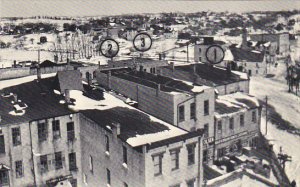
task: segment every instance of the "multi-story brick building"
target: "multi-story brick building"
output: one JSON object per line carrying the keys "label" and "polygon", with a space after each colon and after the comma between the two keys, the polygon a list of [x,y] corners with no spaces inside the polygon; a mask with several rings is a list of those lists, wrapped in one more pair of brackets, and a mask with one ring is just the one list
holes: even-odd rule
{"label": "multi-story brick building", "polygon": [[96,74],[97,79],[100,84],[106,87],[122,94],[138,102],[138,108],[173,125],[189,131],[193,131],[197,129],[204,129],[204,147],[210,156],[210,161],[212,162],[214,134],[214,109],[215,91],[213,88],[190,83],[186,81],[182,81],[166,77],[145,72],[140,72],[127,69],[118,69],[120,70],[102,71]]}
{"label": "multi-story brick building", "polygon": [[176,127],[137,110],[109,94],[105,93],[103,99],[99,91],[87,89],[87,85],[82,86],[79,71],[58,72],[55,78],[40,79],[2,89],[0,99],[1,103],[0,118],[1,131],[0,140],[1,186],[54,186],[62,182],[74,186],[123,186],[150,187],[159,185],[166,186],[174,186],[178,185],[190,187],[202,185],[202,131],[195,131],[191,133],[183,129]]}
{"label": "multi-story brick building", "polygon": [[[260,114],[261,112],[259,103],[257,99],[253,96],[247,95],[240,93],[229,94],[231,95],[220,96],[216,99],[215,116],[215,151],[214,155],[216,160],[221,158],[225,155],[233,155],[241,151],[241,147],[255,147],[257,144],[257,139],[259,135],[260,131]],[[205,159],[205,153],[204,155],[204,161]]]}

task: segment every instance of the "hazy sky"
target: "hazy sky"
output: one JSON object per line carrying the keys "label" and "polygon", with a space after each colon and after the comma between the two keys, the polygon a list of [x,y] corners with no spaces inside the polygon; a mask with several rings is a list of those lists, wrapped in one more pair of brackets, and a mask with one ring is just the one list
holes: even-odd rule
{"label": "hazy sky", "polygon": [[300,1],[294,0],[275,0],[271,1],[263,0],[258,1],[252,0],[248,1],[242,0],[227,1],[213,0],[208,1],[196,0],[122,0],[0,0],[0,17],[23,16],[45,15],[60,16],[84,16],[107,15],[112,15],[128,13],[152,13],[177,11],[184,12],[193,12],[210,10],[217,11],[233,11],[237,12],[259,10],[287,10],[300,9]]}

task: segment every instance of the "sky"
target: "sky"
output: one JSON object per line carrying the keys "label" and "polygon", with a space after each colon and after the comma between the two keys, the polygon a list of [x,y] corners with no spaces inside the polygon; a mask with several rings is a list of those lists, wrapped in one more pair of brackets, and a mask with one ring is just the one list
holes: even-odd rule
{"label": "sky", "polygon": [[296,0],[258,0],[260,1],[252,0],[226,0],[222,1],[218,0],[211,0],[207,1],[203,0],[0,0],[0,17],[24,17],[41,15],[56,16],[91,16],[112,15],[116,15],[132,13],[149,13],[172,12],[178,11],[181,12],[187,12],[208,11],[206,10],[217,11],[241,12],[250,11],[261,11],[268,10],[272,11],[281,10],[291,10],[296,9],[300,10],[300,1]]}

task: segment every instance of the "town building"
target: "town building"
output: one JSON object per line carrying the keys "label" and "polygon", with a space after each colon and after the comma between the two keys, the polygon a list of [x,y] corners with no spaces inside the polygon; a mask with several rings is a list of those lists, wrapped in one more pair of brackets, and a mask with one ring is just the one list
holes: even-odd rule
{"label": "town building", "polygon": [[214,40],[214,37],[210,37],[208,36],[206,37],[202,37],[198,38],[201,39],[195,43],[194,50],[194,61],[196,62],[209,63],[209,60],[208,62],[206,52],[209,47],[213,45],[216,45],[221,46],[225,53],[226,48],[225,46],[225,42],[216,40]]}
{"label": "town building", "polygon": [[[237,92],[237,93],[221,96],[216,99],[215,108],[215,145],[214,160],[222,159],[225,155],[228,156],[232,156],[241,153],[243,147],[256,147],[258,142],[258,138],[260,133],[260,120],[261,110],[260,105],[258,101],[255,97]],[[206,157],[204,152],[204,161],[206,160],[205,157]]]}
{"label": "town building", "polygon": [[168,66],[161,67],[157,69],[157,74],[164,76],[186,81],[192,82],[196,84],[203,85],[211,87],[215,89],[218,95],[224,95],[232,93],[237,92],[249,93],[249,77],[244,73],[233,71],[227,68],[227,69],[220,67],[210,66],[206,64],[200,63],[194,63],[196,64],[178,65],[171,64]]}
{"label": "town building", "polygon": [[126,68],[121,69],[105,70],[96,73],[97,80],[99,84],[110,90],[113,90],[137,102],[139,109],[175,126],[182,128],[188,131],[194,131],[198,129],[204,129],[204,143],[205,141],[204,149],[208,150],[209,154],[213,155],[214,115],[214,110],[215,90],[210,87],[192,83],[187,81],[182,81],[166,77],[153,73],[149,73],[145,71],[138,71]]}
{"label": "town building", "polygon": [[276,34],[265,33],[261,34],[250,34],[250,37],[252,41],[263,42],[276,42],[277,46],[276,53],[281,56],[286,57],[289,53],[290,49],[289,34],[290,33],[278,33]]}
{"label": "town building", "polygon": [[29,78],[19,79],[14,83],[18,85],[2,88],[0,99],[1,104],[0,117],[1,134],[0,139],[1,186],[55,186],[61,183],[71,186],[123,186],[150,187],[159,185],[168,186],[182,186],[187,187],[202,186],[202,143],[203,131],[193,131],[192,133],[169,124],[140,111],[126,104],[109,93],[91,89],[87,84],[82,84],[80,71],[76,70],[59,72],[55,77],[42,79],[40,74],[37,79],[30,82]]}

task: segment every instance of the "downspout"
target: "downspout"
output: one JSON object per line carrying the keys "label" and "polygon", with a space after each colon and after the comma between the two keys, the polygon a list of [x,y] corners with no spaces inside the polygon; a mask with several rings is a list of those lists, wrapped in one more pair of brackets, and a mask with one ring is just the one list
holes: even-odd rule
{"label": "downspout", "polygon": [[201,134],[201,137],[198,137],[198,167],[197,171],[198,169],[197,176],[198,180],[197,181],[197,187],[201,187],[202,185],[203,180],[202,179],[201,173],[201,169],[203,169],[202,154],[203,151],[200,150],[203,150],[202,143],[203,137]]}
{"label": "downspout", "polygon": [[34,186],[37,186],[36,183],[35,167],[34,162],[34,155],[32,145],[32,140],[31,125],[31,120],[29,123],[29,130],[30,140],[31,154],[32,164],[33,168],[32,173],[33,171]]}

